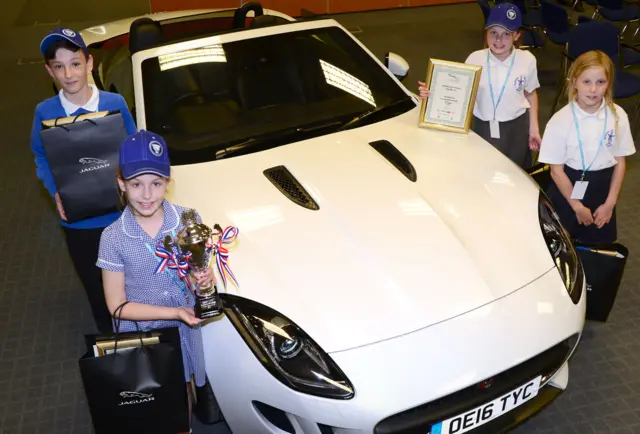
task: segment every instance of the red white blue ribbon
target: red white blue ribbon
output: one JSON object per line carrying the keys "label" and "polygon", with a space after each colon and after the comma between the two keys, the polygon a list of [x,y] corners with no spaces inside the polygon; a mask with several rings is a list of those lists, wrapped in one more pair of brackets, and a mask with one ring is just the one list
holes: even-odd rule
{"label": "red white blue ribbon", "polygon": [[167,268],[177,270],[179,277],[184,280],[189,290],[193,290],[191,281],[189,277],[189,263],[190,253],[180,254],[173,248],[171,252],[167,250],[162,242],[158,242],[155,249],[155,253],[161,260],[158,264],[154,272],[155,274],[162,273]]}
{"label": "red white blue ribbon", "polygon": [[221,234],[218,235],[218,241],[212,245],[216,255],[216,263],[218,271],[226,289],[227,286],[227,274],[231,279],[238,288],[239,286],[238,282],[228,263],[229,252],[225,245],[232,244],[238,236],[239,232],[238,228],[231,226],[227,226]]}

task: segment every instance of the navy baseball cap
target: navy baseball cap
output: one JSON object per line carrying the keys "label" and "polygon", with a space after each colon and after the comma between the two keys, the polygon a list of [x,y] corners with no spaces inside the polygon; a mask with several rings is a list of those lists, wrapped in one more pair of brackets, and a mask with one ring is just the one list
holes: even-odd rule
{"label": "navy baseball cap", "polygon": [[511,32],[517,32],[522,26],[522,17],[519,9],[516,5],[509,3],[500,3],[492,8],[486,22],[485,29],[495,26],[499,26]]}
{"label": "navy baseball cap", "polygon": [[58,28],[53,30],[46,36],[42,40],[40,46],[41,53],[44,55],[49,46],[55,42],[61,40],[66,40],[70,42],[80,48],[86,52],[87,48],[85,43],[82,37],[79,32],[66,28]]}
{"label": "navy baseball cap", "polygon": [[143,174],[155,174],[167,178],[170,176],[170,164],[167,145],[161,136],[152,132],[144,130],[138,132],[130,135],[122,143],[120,149],[120,157],[119,162],[122,175],[124,179],[130,179]]}

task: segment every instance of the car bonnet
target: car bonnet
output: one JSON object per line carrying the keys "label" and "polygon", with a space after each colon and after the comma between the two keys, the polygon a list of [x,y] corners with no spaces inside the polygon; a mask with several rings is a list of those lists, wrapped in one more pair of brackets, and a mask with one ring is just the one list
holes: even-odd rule
{"label": "car bonnet", "polygon": [[[170,199],[179,205],[195,207],[208,225],[236,226],[241,234],[229,252],[229,265],[239,281],[239,289],[231,284],[226,291],[263,303],[291,319],[329,352],[340,351],[399,336],[453,318],[504,297],[534,281],[554,266],[541,234],[537,208],[539,189],[522,170],[474,133],[460,134],[417,128],[417,109],[383,122],[259,152],[208,163],[174,167]],[[315,203],[318,208],[301,206],[300,199]],[[406,167],[414,167],[415,181],[406,172]],[[398,151],[389,159],[389,144]],[[401,164],[393,164],[394,158],[407,159]],[[291,182],[304,192],[291,191]]]}

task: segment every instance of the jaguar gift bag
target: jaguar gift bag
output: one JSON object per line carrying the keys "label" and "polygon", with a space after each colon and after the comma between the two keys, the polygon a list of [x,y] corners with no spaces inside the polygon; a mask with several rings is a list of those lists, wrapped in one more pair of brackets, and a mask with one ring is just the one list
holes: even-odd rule
{"label": "jaguar gift bag", "polygon": [[99,216],[118,211],[119,203],[116,176],[119,159],[119,147],[127,135],[123,117],[119,111],[111,112],[106,111],[71,117],[48,120],[43,122],[40,134],[58,192],[66,215],[67,221],[71,222]]}
{"label": "jaguar gift bag", "polygon": [[586,318],[590,320],[606,322],[614,304],[622,277],[629,252],[625,246],[617,243],[609,245],[590,246],[576,243],[576,251],[582,262],[586,278],[587,294]]}
{"label": "jaguar gift bag", "polygon": [[[116,335],[106,336],[86,336],[87,352],[79,361],[80,372],[94,428],[96,434],[176,434],[189,432],[189,418],[187,390],[178,328],[166,328],[145,332],[119,333],[119,319],[116,319]],[[117,318],[124,304],[115,311]]]}

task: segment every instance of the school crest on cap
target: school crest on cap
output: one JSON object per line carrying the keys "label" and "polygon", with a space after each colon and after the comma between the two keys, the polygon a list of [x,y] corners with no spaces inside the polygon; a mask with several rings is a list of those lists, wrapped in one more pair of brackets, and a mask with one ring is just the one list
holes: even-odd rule
{"label": "school crest on cap", "polygon": [[67,36],[72,38],[76,36],[76,34],[73,30],[67,29],[62,29],[62,33]]}
{"label": "school crest on cap", "polygon": [[517,14],[515,10],[513,9],[509,9],[506,14],[507,18],[511,20],[517,19],[516,18]]}
{"label": "school crest on cap", "polygon": [[152,154],[157,157],[160,157],[163,153],[163,146],[157,141],[154,140],[149,142],[149,149]]}

